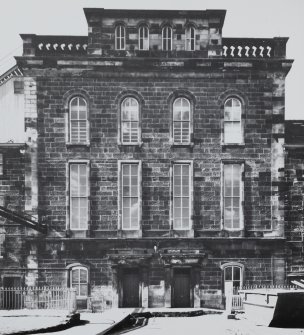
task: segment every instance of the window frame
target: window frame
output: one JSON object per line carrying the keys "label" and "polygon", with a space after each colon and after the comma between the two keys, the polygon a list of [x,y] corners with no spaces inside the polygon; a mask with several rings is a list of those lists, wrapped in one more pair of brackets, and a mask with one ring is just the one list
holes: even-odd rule
{"label": "window frame", "polygon": [[[222,161],[221,167],[222,171],[221,176],[221,211],[222,230],[233,231],[242,231],[244,228],[244,174],[245,176],[244,168],[245,164],[244,161]],[[230,165],[239,165],[240,167],[240,181],[239,179],[240,184],[239,189],[240,187],[239,194],[239,224],[237,228],[227,227],[225,223],[225,171],[225,166],[229,166]],[[233,227],[233,222],[231,224]],[[233,198],[233,195],[232,197],[229,198]]]}
{"label": "window frame", "polygon": [[80,278],[80,270],[85,270],[86,272],[86,283],[85,283],[87,288],[86,289],[86,295],[77,295],[77,287],[76,290],[76,299],[87,299],[89,295],[89,272],[87,267],[80,265],[76,265],[69,268],[69,282],[70,288],[75,288],[73,285],[73,271],[78,270],[79,272],[79,280],[78,284],[79,294],[80,292],[80,287],[81,283]]}
{"label": "window frame", "polygon": [[[120,105],[120,119],[119,124],[120,122],[120,127],[119,131],[120,133],[119,138],[120,136],[120,144],[125,145],[140,145],[141,143],[141,119],[140,104],[137,98],[133,96],[126,96],[121,100]],[[129,99],[133,99],[136,101],[137,105],[138,119],[137,121],[127,120],[123,120],[123,105],[126,100],[128,100]],[[131,123],[131,125],[133,121],[133,123],[137,122],[137,141],[131,142],[125,142],[123,136],[123,124],[126,123]]]}
{"label": "window frame", "polygon": [[[119,186],[118,184],[119,192],[118,207],[119,221],[118,219],[119,224],[118,229],[124,231],[141,231],[142,209],[142,186],[141,188],[142,182],[142,162],[139,160],[118,160]],[[123,204],[124,195],[123,194],[123,165],[137,165],[137,188],[138,210],[138,218],[136,227],[132,227],[131,222],[130,223],[130,227],[124,227],[124,218],[123,213],[124,209]],[[126,198],[133,198],[131,197],[125,197]]]}
{"label": "window frame", "polygon": [[[234,273],[233,268],[237,267],[238,268],[240,269],[240,286],[238,287],[243,287],[245,271],[245,269],[244,265],[238,262],[228,262],[221,265],[221,266],[223,281],[223,293],[226,294],[225,290],[226,276],[226,271],[228,268],[232,268],[232,272],[231,270],[232,276],[232,287],[234,288],[233,284],[234,280],[233,279]],[[235,293],[234,291],[233,293]],[[228,280],[227,281],[228,283]]]}
{"label": "window frame", "polygon": [[[149,50],[149,46],[150,38],[149,29],[147,25],[145,24],[141,24],[138,29],[138,49],[142,51]],[[143,37],[141,37],[141,31],[143,31],[143,36],[144,34],[144,29],[147,29],[147,38]],[[146,40],[147,46],[145,49],[144,46]],[[143,44],[143,48],[141,48],[141,40]]]}
{"label": "window frame", "polygon": [[[90,168],[89,161],[87,160],[70,160],[67,165],[68,187],[68,206],[69,210],[67,214],[68,218],[67,223],[67,229],[71,231],[86,231],[89,229],[90,213],[90,182],[89,184],[90,176]],[[77,196],[72,197],[71,186],[71,166],[74,165],[85,165],[86,169],[86,196],[76,197]],[[72,227],[72,199],[75,198],[86,198],[87,200],[87,221],[85,227],[80,227],[78,228]]]}
{"label": "window frame", "polygon": [[[196,30],[194,26],[190,25],[191,26],[186,27],[185,34],[185,50],[188,51],[195,51],[196,49]],[[193,41],[193,50],[191,47],[191,41]],[[191,37],[191,30],[193,30],[193,37]],[[190,36],[189,38],[188,34],[190,30]],[[188,43],[190,40],[190,49]]]}
{"label": "window frame", "polygon": [[5,160],[4,155],[1,151],[0,154],[0,180],[3,176],[4,178],[5,173],[4,162]]}
{"label": "window frame", "polygon": [[[191,231],[193,226],[193,161],[187,160],[177,160],[172,162],[170,172],[170,180],[171,202],[171,208],[170,213],[171,217],[170,222],[171,220],[171,226],[173,230],[182,231]],[[174,218],[175,203],[174,176],[174,166],[176,166],[177,165],[188,165],[189,167],[189,221],[188,225],[186,228],[181,226],[180,228],[175,226],[175,216]]]}
{"label": "window frame", "polygon": [[[244,104],[241,98],[233,95],[234,96],[227,96],[225,100],[223,106],[223,131],[222,144],[227,146],[232,145],[244,145]],[[238,101],[240,105],[240,117],[239,121],[231,121],[225,120],[225,109],[227,104],[229,100],[232,100],[232,104],[234,100]],[[240,133],[239,132],[240,137],[240,141],[238,142],[227,142],[225,138],[225,134],[226,124],[228,124],[228,123],[232,124],[235,123],[239,123]]]}
{"label": "window frame", "polygon": [[[192,144],[193,132],[193,105],[192,100],[185,96],[181,95],[176,97],[175,97],[173,101],[172,102],[172,109],[171,118],[172,122],[171,133],[171,141],[173,145],[180,146],[188,146]],[[175,126],[175,122],[179,122],[174,120],[174,106],[176,102],[181,99],[183,99],[187,101],[189,105],[189,120],[187,121],[189,124],[189,141],[181,142],[177,142],[176,143],[174,134]],[[183,123],[182,119],[180,122],[182,123]]]}
{"label": "window frame", "polygon": [[[172,51],[173,47],[173,28],[169,25],[165,25],[162,29],[162,50],[165,51]],[[170,30],[171,34],[171,38],[167,37],[164,36],[166,31],[166,35],[168,35],[168,31]],[[170,39],[170,47],[168,42]],[[164,43],[165,41],[165,45]]]}
{"label": "window frame", "polygon": [[[81,95],[74,95],[69,99],[68,110],[68,144],[75,145],[89,145],[90,141],[90,133],[89,116],[88,103],[86,98]],[[86,121],[85,119],[86,125],[85,129],[86,133],[86,140],[84,141],[77,141],[77,142],[72,140],[72,121],[71,117],[72,109],[72,101],[76,99],[81,99],[85,102],[86,110]],[[78,124],[77,130],[78,134],[78,138],[79,136],[80,129]],[[77,122],[83,121],[82,119],[78,119],[74,121]],[[79,102],[78,105],[79,107]],[[78,112],[79,114],[79,109]]]}
{"label": "window frame", "polygon": [[[126,50],[126,29],[124,25],[122,24],[117,24],[115,28],[115,50]],[[122,35],[123,32],[123,37]],[[122,46],[123,43],[123,48]],[[119,35],[118,33],[119,31]]]}

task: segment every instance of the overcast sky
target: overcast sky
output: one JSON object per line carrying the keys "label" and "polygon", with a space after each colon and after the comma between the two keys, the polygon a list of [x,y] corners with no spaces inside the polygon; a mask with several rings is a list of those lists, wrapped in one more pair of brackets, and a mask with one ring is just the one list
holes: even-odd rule
{"label": "overcast sky", "polygon": [[19,33],[32,33],[44,35],[87,35],[87,25],[82,8],[89,7],[135,9],[181,9],[188,10],[227,9],[223,30],[223,37],[262,37],[269,38],[277,36],[282,36],[290,38],[287,44],[287,57],[295,60],[292,68],[287,77],[286,88],[286,119],[304,119],[304,109],[302,105],[302,95],[304,95],[304,86],[302,82],[304,78],[304,21],[303,17],[304,9],[304,0],[194,0],[152,0],[147,1],[131,0],[0,0],[0,75],[14,64],[14,55],[21,55],[22,45]]}

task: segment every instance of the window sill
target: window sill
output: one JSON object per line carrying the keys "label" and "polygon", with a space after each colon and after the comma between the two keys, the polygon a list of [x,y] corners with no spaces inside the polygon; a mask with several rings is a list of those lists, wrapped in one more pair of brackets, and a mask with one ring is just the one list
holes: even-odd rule
{"label": "window sill", "polygon": [[178,147],[176,148],[181,147],[192,147],[190,148],[194,147],[194,143],[193,142],[190,142],[186,143],[172,143],[171,146],[174,147]]}
{"label": "window sill", "polygon": [[245,147],[245,143],[222,143],[222,145],[221,143],[222,147]]}
{"label": "window sill", "polygon": [[121,142],[117,144],[122,147],[126,147],[130,146],[131,147],[137,147],[135,146],[140,147],[143,145],[143,142],[131,143],[124,143]]}
{"label": "window sill", "polygon": [[80,142],[78,143],[67,142],[66,145],[68,147],[90,147],[90,143],[89,142],[83,143]]}

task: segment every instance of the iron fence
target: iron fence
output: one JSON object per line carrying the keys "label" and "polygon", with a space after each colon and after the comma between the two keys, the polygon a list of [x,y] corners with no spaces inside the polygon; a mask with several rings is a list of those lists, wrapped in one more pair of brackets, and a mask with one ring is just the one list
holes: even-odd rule
{"label": "iron fence", "polygon": [[0,310],[21,309],[42,309],[65,310],[71,312],[75,311],[76,307],[76,293],[75,289],[58,287],[0,287]]}

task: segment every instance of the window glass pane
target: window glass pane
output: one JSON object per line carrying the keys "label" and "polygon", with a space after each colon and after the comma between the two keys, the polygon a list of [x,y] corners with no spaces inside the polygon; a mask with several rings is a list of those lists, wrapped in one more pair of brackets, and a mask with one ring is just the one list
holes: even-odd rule
{"label": "window glass pane", "polygon": [[232,278],[232,267],[226,267],[225,270],[225,280],[230,280],[231,282]]}
{"label": "window glass pane", "polygon": [[241,164],[225,164],[224,167],[224,221],[225,227],[230,228],[238,229],[240,227],[241,219],[240,221],[241,197],[240,187],[241,185]]}
{"label": "window glass pane", "polygon": [[[139,108],[137,100],[133,98],[128,98],[123,101],[122,106],[122,122],[121,126],[122,134],[122,141],[128,143],[137,143],[138,141],[139,129]],[[130,122],[125,122],[128,121]]]}
{"label": "window glass pane", "polygon": [[241,143],[242,139],[241,119],[242,111],[242,107],[241,103],[238,99],[230,98],[232,99],[228,99],[225,103],[224,110],[224,142],[227,143]]}
{"label": "window glass pane", "polygon": [[233,119],[232,111],[231,108],[225,108],[224,114],[225,120],[226,121],[232,121]]}
{"label": "window glass pane", "polygon": [[234,266],[233,269],[233,277],[234,281],[240,281],[240,268],[236,266]]}
{"label": "window glass pane", "polygon": [[70,221],[71,219],[70,226],[71,229],[86,229],[88,220],[88,188],[87,164],[70,164]]}
{"label": "window glass pane", "polygon": [[0,154],[0,175],[3,175],[3,156],[4,155]]}
{"label": "window glass pane", "polygon": [[80,282],[83,283],[87,283],[87,270],[85,269],[80,269]]}
{"label": "window glass pane", "polygon": [[79,269],[73,269],[71,273],[72,273],[72,283],[78,283],[79,281]]}
{"label": "window glass pane", "polygon": [[138,199],[136,198],[131,198],[131,214],[130,212],[132,221],[137,227],[138,213]]}
{"label": "window glass pane", "polygon": [[80,97],[76,97],[71,100],[70,105],[70,141],[73,143],[82,143],[87,141],[87,124],[88,122],[86,101],[82,98]]}
{"label": "window glass pane", "polygon": [[86,284],[80,284],[79,296],[87,296],[88,289],[88,285]]}
{"label": "window glass pane", "polygon": [[190,168],[189,164],[175,164],[173,168],[173,196],[174,194],[173,205],[174,228],[179,229],[185,229],[189,228],[190,216],[190,183],[189,178]]}
{"label": "window glass pane", "polygon": [[77,290],[76,291],[76,296],[79,296],[80,294],[79,284],[77,283],[72,283],[72,285],[71,285],[73,289]]}
{"label": "window glass pane", "polygon": [[138,186],[139,188],[138,171],[138,164],[122,164],[122,182],[123,190],[122,194],[123,198],[122,200],[123,228],[126,229],[135,228],[138,226],[139,208],[139,193]]}

